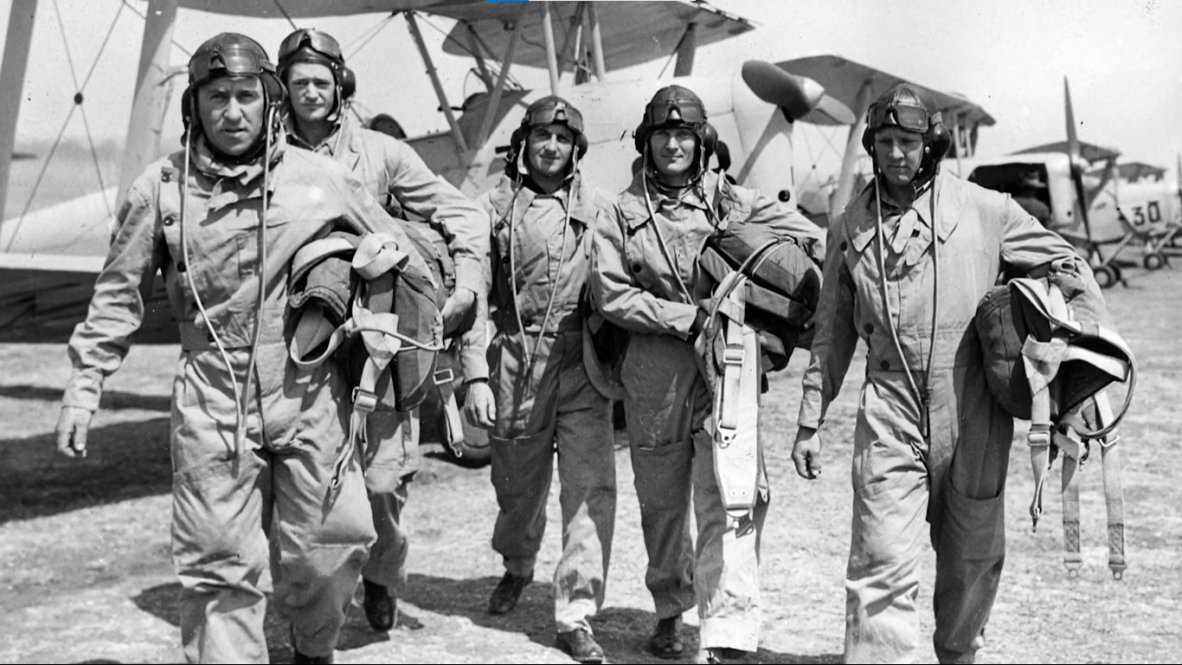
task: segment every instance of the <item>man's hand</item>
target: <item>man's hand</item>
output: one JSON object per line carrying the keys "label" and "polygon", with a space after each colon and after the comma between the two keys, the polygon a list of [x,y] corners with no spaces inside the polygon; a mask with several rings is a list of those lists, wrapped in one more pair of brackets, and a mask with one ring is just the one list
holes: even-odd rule
{"label": "man's hand", "polygon": [[491,389],[485,380],[475,380],[467,385],[467,393],[463,410],[466,418],[471,425],[484,429],[489,429],[494,426],[496,418],[496,410],[495,401]]}
{"label": "man's hand", "polygon": [[86,457],[86,445],[88,432],[92,414],[89,410],[77,407],[62,406],[56,426],[57,447],[60,453],[72,458]]}
{"label": "man's hand", "polygon": [[822,445],[817,429],[809,427],[800,427],[797,432],[793,450],[791,456],[797,472],[801,477],[812,480],[818,478],[821,473],[821,465],[820,460]]}
{"label": "man's hand", "polygon": [[472,290],[462,287],[457,287],[447,300],[441,312],[443,323],[444,336],[448,336],[458,328],[465,315],[474,304],[476,295]]}

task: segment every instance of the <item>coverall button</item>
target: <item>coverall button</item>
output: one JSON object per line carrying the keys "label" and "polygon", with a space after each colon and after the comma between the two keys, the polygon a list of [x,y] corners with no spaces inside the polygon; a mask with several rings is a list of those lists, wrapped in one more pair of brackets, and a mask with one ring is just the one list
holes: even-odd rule
{"label": "coverall button", "polygon": [[161,177],[161,181],[165,183],[169,183],[171,179],[171,175],[167,172],[162,172]]}
{"label": "coverall button", "polygon": [[187,268],[184,262],[182,261],[183,262],[178,262],[176,267],[178,272],[182,273],[186,272]]}
{"label": "coverall button", "polygon": [[880,363],[880,368],[883,370],[888,370],[890,369],[890,365],[889,361],[883,359]]}
{"label": "coverall button", "polygon": [[874,330],[874,327],[872,323],[866,323],[864,326],[864,331],[868,334],[872,334]]}
{"label": "coverall button", "polygon": [[848,243],[845,241],[843,241],[840,246],[841,251],[846,251],[848,247]]}
{"label": "coverall button", "polygon": [[641,265],[638,263],[633,263],[632,262],[631,267],[632,272],[637,273],[641,272]]}
{"label": "coverall button", "polygon": [[163,220],[163,224],[166,226],[170,226],[175,223],[176,217],[172,215],[166,215]]}
{"label": "coverall button", "polygon": [[207,341],[211,343],[215,343],[216,339],[213,333],[209,332],[207,335]]}

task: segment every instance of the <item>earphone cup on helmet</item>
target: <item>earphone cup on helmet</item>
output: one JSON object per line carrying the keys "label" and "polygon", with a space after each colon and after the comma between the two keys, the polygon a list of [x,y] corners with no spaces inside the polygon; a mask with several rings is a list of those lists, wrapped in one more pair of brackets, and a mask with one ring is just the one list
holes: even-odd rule
{"label": "earphone cup on helmet", "polygon": [[861,140],[862,146],[869,155],[874,156],[873,137],[874,132],[868,128],[863,131]]}
{"label": "earphone cup on helmet", "polygon": [[639,154],[644,155],[645,151],[645,144],[648,137],[648,133],[646,127],[643,122],[642,122],[633,133],[634,143],[636,149]]}
{"label": "earphone cup on helmet", "polygon": [[586,135],[579,131],[576,135],[576,142],[575,146],[577,155],[578,158],[582,158],[586,153],[589,147],[589,143]]}
{"label": "earphone cup on helmet", "polygon": [[266,72],[260,77],[266,92],[269,106],[273,108],[277,108],[283,105],[287,99],[287,89],[276,74],[270,72]]}
{"label": "earphone cup on helmet", "polygon": [[702,142],[703,157],[707,162],[716,150],[718,139],[717,130],[707,121],[699,132],[699,136]]}
{"label": "earphone cup on helmet", "polygon": [[350,68],[342,66],[337,72],[338,78],[338,84],[340,87],[343,100],[348,100],[352,98],[356,91],[357,85],[355,73]]}
{"label": "earphone cup on helmet", "polygon": [[187,127],[192,120],[191,115],[192,93],[192,86],[188,86],[183,91],[181,99],[181,106],[182,120],[184,125]]}
{"label": "earphone cup on helmet", "polygon": [[950,147],[952,140],[950,133],[942,123],[935,123],[930,129],[928,133],[927,142],[931,149],[931,156],[937,161],[943,158],[947,153]]}

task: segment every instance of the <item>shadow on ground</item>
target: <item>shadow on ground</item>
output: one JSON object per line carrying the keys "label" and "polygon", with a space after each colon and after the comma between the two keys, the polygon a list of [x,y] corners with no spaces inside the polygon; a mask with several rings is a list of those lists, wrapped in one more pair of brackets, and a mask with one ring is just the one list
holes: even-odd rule
{"label": "shadow on ground", "polygon": [[[171,410],[171,398],[166,395],[147,395],[116,390],[103,391],[99,408],[106,410],[144,410],[168,412]],[[62,399],[63,389],[36,385],[0,386],[0,398],[5,398],[35,401],[58,402]]]}
{"label": "shadow on ground", "polygon": [[165,417],[145,421],[117,423],[91,430],[88,439],[88,458],[70,459],[57,453],[53,433],[18,439],[0,439],[0,459],[6,460],[0,467],[0,523],[52,515],[91,506],[168,493],[171,489],[172,474],[168,440],[169,419]]}

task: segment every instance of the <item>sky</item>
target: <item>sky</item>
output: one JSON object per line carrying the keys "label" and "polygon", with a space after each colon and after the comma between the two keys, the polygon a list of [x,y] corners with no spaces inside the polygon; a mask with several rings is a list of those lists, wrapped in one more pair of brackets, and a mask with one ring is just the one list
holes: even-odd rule
{"label": "sky", "polygon": [[[999,155],[1040,143],[1064,140],[1063,77],[1069,78],[1080,139],[1121,150],[1125,160],[1138,160],[1173,168],[1182,147],[1182,3],[1159,0],[966,0],[715,0],[717,6],[757,22],[756,31],[698,50],[695,74],[730,74],[750,58],[777,61],[809,55],[837,54],[930,87],[962,93],[994,115],[998,125],[981,130],[978,155]],[[144,0],[39,0],[16,146],[53,140],[67,119],[78,81],[86,81],[83,106],[92,137],[120,143],[126,134],[143,25]],[[357,43],[385,20],[383,14],[297,21],[299,27],[319,27],[338,36],[359,79],[358,101],[370,112],[391,112],[412,135],[447,128],[403,18],[392,19],[356,53]],[[284,19],[241,19],[181,9],[174,36],[173,65],[183,67],[190,51],[214,33],[232,29],[256,37],[272,54],[292,26]],[[440,46],[450,21],[429,17],[421,24],[453,106],[481,88],[469,59],[441,54]],[[185,78],[178,77],[165,135],[174,144],[180,133],[178,100]],[[610,74],[612,78],[657,77],[664,60]],[[545,71],[517,68],[512,73],[527,87],[547,85]],[[86,140],[81,114],[75,113],[66,128],[66,139]],[[6,33],[9,11],[0,8],[0,40]]]}

